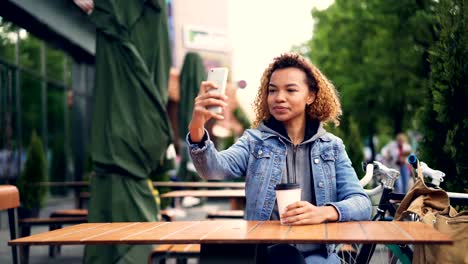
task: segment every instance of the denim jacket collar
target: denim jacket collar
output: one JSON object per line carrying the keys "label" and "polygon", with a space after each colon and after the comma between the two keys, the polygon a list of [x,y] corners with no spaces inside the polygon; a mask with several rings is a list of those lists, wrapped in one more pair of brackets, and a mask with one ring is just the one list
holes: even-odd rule
{"label": "denim jacket collar", "polygon": [[[270,128],[263,123],[262,121],[258,127],[258,129],[261,133],[261,138],[263,141],[269,138],[270,137],[280,137],[280,138],[289,142],[292,143],[289,138],[284,136],[278,132]],[[320,123],[316,134],[309,139],[302,142],[301,144],[304,144],[312,142],[316,140],[316,139],[320,139],[322,141],[327,142],[332,140],[329,135],[323,127],[323,123],[321,121]]]}

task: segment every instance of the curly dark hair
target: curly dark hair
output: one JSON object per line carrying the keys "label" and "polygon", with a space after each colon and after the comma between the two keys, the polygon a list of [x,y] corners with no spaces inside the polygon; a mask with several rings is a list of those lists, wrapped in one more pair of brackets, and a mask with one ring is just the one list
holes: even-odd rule
{"label": "curly dark hair", "polygon": [[261,121],[267,120],[270,116],[267,103],[268,88],[271,76],[274,71],[287,68],[296,68],[303,71],[307,78],[306,82],[310,91],[314,92],[316,95],[316,100],[307,108],[308,116],[312,119],[316,119],[322,122],[333,122],[337,127],[339,124],[339,118],[342,113],[341,104],[338,97],[338,93],[333,85],[317,68],[301,55],[294,53],[284,53],[274,59],[272,63],[265,70],[262,76],[259,89],[253,104],[254,111],[256,116],[252,126],[257,128]]}

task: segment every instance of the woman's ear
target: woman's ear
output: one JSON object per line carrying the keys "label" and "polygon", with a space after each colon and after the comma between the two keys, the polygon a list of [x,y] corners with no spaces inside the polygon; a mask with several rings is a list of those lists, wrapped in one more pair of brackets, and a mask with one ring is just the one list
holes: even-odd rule
{"label": "woman's ear", "polygon": [[309,92],[309,95],[307,99],[307,105],[311,105],[315,100],[316,96],[315,97],[315,93],[311,92],[310,94]]}

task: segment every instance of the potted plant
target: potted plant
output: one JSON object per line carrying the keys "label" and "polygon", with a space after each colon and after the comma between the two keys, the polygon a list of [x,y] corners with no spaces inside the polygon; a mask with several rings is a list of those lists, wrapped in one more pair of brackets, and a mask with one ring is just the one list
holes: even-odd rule
{"label": "potted plant", "polygon": [[37,183],[46,181],[47,177],[46,170],[46,162],[43,145],[41,140],[37,135],[35,131],[33,131],[31,137],[31,141],[28,149],[25,167],[18,180],[17,186],[19,190],[21,203],[18,212],[20,218],[33,217],[38,217],[40,208],[44,205],[48,190],[48,187],[39,185]]}

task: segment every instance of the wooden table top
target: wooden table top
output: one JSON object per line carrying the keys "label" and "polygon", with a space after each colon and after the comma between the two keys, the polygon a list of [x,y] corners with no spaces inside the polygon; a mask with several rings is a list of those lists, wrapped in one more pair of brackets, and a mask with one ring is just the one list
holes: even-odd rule
{"label": "wooden table top", "polygon": [[56,230],[17,239],[9,242],[9,245],[91,244],[222,244],[294,243],[390,243],[413,244],[449,244],[453,243],[448,235],[439,232],[428,225],[418,222],[377,222],[373,221],[329,223],[315,225],[293,226],[283,226],[278,221],[212,220],[210,221],[160,222],[95,223],[88,223],[71,226]]}
{"label": "wooden table top", "polygon": [[195,197],[218,198],[244,198],[245,196],[245,190],[243,189],[231,189],[227,190],[187,190],[173,191],[165,193],[160,196],[163,198],[172,198],[192,196]]}

